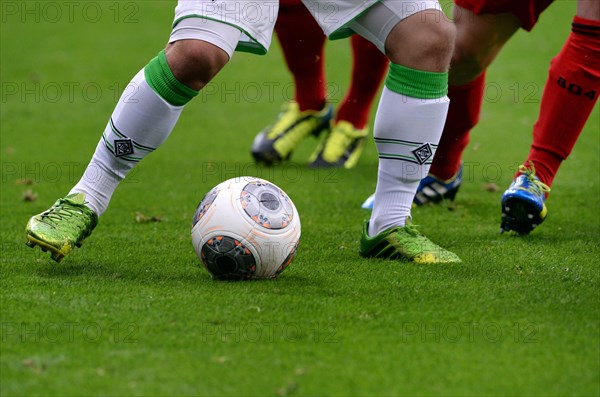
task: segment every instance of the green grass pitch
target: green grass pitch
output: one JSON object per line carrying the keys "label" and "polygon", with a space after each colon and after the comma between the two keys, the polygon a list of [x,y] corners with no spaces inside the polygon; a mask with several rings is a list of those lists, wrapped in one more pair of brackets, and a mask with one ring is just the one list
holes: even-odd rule
{"label": "green grass pitch", "polygon": [[[600,164],[599,149],[600,113],[596,107],[575,149],[555,180],[546,222],[527,238],[499,234],[500,196],[528,150],[550,59],[557,53],[569,31],[576,1],[556,1],[531,34],[519,31],[490,69],[482,118],[465,153],[466,179],[451,212],[444,206],[414,209],[413,217],[425,235],[463,257],[462,265],[426,267],[387,261],[361,259],[357,253],[361,223],[368,215],[359,205],[375,188],[377,157],[372,140],[357,168],[349,171],[311,171],[305,162],[317,141],[305,141],[290,164],[270,169],[253,166],[248,148],[255,134],[274,117],[282,101],[292,96],[292,87],[276,41],[265,58],[239,53],[209,87],[187,107],[171,138],[121,185],[91,239],[61,264],[24,245],[24,227],[29,217],[47,208],[77,181],[92,154],[118,95],[132,76],[158,52],[168,36],[175,1],[75,2],[2,1],[1,54],[1,272],[0,276],[1,322],[0,394],[9,395],[592,395],[600,394],[599,245]],[[242,174],[261,176],[285,188],[301,213],[303,236],[296,259],[279,279],[265,282],[226,283],[213,281],[197,260],[190,239],[191,218],[201,197],[219,181]],[[338,103],[348,82],[350,58],[348,41],[328,43],[327,63],[331,100]],[[162,222],[137,223],[136,213],[162,217]]]}

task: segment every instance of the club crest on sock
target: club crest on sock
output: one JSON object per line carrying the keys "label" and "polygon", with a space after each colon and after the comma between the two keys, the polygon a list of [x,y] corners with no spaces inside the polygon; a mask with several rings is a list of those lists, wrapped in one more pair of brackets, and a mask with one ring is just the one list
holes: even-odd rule
{"label": "club crest on sock", "polygon": [[419,164],[421,165],[425,164],[428,160],[432,158],[433,154],[432,146],[428,143],[426,143],[414,150],[412,152],[416,159]]}
{"label": "club crest on sock", "polygon": [[119,139],[114,141],[115,155],[116,157],[120,157],[130,155],[134,153],[134,151],[133,144],[131,139]]}

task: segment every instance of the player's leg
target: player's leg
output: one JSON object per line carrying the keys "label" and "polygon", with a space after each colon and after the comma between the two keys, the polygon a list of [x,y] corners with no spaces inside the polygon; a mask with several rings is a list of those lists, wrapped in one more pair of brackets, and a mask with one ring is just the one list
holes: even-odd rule
{"label": "player's leg", "polygon": [[469,141],[470,131],[479,121],[485,82],[485,71],[511,36],[517,31],[521,23],[513,13],[485,14],[476,15],[472,10],[455,5],[453,15],[457,30],[457,37],[449,79],[449,91],[450,105],[447,119],[437,152],[431,167],[430,174],[421,182],[415,200],[415,204],[436,203],[444,199],[454,199],[462,181],[462,155]]}
{"label": "player's leg", "polygon": [[[403,257],[418,263],[461,262],[457,256],[436,245],[418,233],[410,223],[412,202],[419,182],[427,173],[442,131],[448,108],[447,87],[449,66],[455,35],[454,26],[439,9],[438,2],[423,2],[424,7],[409,15],[403,14],[408,8],[401,1],[382,1],[373,6],[350,25],[353,30],[372,41],[380,48],[384,48],[391,62],[390,69],[376,115],[374,135],[379,155],[379,164],[375,203],[371,219],[364,225],[360,251],[361,256],[392,257]],[[393,27],[386,32],[385,26]]]}
{"label": "player's leg", "polygon": [[350,86],[338,109],[336,117],[331,131],[311,156],[310,165],[314,167],[340,167],[351,168],[356,165],[362,153],[368,132],[366,125],[368,121],[371,107],[388,67],[388,58],[370,42],[360,36],[356,35],[351,38],[353,57],[352,72]]}
{"label": "player's leg", "polygon": [[153,59],[135,76],[122,95],[97,146],[95,153],[82,178],[65,198],[60,199],[48,210],[30,219],[26,230],[28,246],[39,245],[44,250],[50,250],[54,259],[59,261],[86,238],[97,224],[98,218],[106,209],[112,195],[119,183],[137,163],[163,143],[174,127],[184,107],[216,74],[228,61],[241,35],[240,29],[222,23],[198,18],[189,18],[182,23],[173,31],[170,44]]}
{"label": "player's leg", "polygon": [[300,0],[281,0],[278,17],[275,27],[275,31],[288,68],[294,80],[295,86],[295,99],[301,112],[309,110],[316,111],[323,109],[326,99],[324,60],[324,49],[326,37],[312,16]]}
{"label": "player's leg", "polygon": [[[517,17],[510,13],[488,14],[477,15],[471,10],[456,4],[452,13],[457,33],[449,77],[448,95],[450,102],[448,114],[443,133],[428,175],[420,182],[414,201],[416,205],[439,202],[445,199],[454,199],[462,181],[462,171],[461,164],[462,154],[469,141],[469,132],[478,122],[482,102],[485,79],[485,70],[495,58],[506,42],[522,24]],[[363,208],[372,209],[374,201],[374,194],[363,203]]]}
{"label": "player's leg", "polygon": [[447,123],[435,158],[429,176],[422,181],[415,199],[417,205],[454,198],[462,181],[462,154],[469,140],[469,132],[478,122],[485,80],[485,70],[496,56],[505,43],[520,26],[527,31],[532,29],[540,15],[553,0],[516,1],[468,0],[455,0],[454,18],[457,25],[457,42],[450,75],[449,95],[451,102]]}
{"label": "player's leg", "polygon": [[579,0],[577,14],[573,19],[572,30],[559,54],[552,60],[540,107],[540,115],[533,129],[533,142],[525,165],[521,167],[515,179],[502,198],[502,217],[501,231],[513,230],[521,234],[529,233],[545,219],[547,212],[545,201],[550,187],[561,164],[570,154],[600,94],[600,2],[591,0]]}
{"label": "player's leg", "polygon": [[259,133],[256,137],[252,146],[251,152],[256,161],[268,164],[276,163],[287,159],[302,140],[311,135],[317,136],[324,130],[328,129],[333,112],[331,106],[326,104],[326,90],[324,64],[324,46],[326,38],[323,32],[307,9],[300,0],[281,0],[275,29],[287,66],[293,77],[295,86],[295,102],[289,102],[282,105],[281,111],[274,122]]}

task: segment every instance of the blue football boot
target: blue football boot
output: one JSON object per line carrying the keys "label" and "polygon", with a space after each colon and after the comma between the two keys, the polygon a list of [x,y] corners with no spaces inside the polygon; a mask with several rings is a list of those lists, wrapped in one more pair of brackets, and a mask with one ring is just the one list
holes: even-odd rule
{"label": "blue football boot", "polygon": [[550,188],[540,180],[535,174],[535,168],[531,161],[528,169],[524,164],[519,167],[520,175],[514,179],[510,186],[504,193],[501,199],[502,210],[501,233],[508,231],[514,231],[521,235],[528,234],[544,221],[547,215],[547,209],[545,205],[546,194],[550,192]]}
{"label": "blue football boot", "polygon": [[[421,206],[430,203],[439,203],[445,199],[453,201],[459,189],[462,182],[463,166],[462,162],[454,177],[446,181],[443,181],[431,174],[428,174],[420,183],[413,201],[413,206]],[[375,195],[374,193],[364,201],[361,206],[363,209],[372,210],[373,208]]]}
{"label": "blue football boot", "polygon": [[431,174],[422,179],[417,189],[417,192],[413,201],[413,205],[420,206],[430,203],[439,203],[446,199],[453,201],[459,189],[462,182],[463,164],[461,163],[459,168],[454,177],[446,181],[443,181]]}

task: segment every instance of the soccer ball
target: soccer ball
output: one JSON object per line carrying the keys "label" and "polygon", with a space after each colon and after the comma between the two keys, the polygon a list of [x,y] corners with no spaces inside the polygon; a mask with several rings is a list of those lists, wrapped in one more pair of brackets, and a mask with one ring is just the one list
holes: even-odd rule
{"label": "soccer ball", "polygon": [[301,230],[299,215],[291,199],[277,186],[265,180],[254,177],[238,177],[222,182],[207,193],[198,206],[193,218],[191,235],[196,253],[206,268],[217,280],[238,280],[275,278],[290,264],[296,252],[300,240]]}

